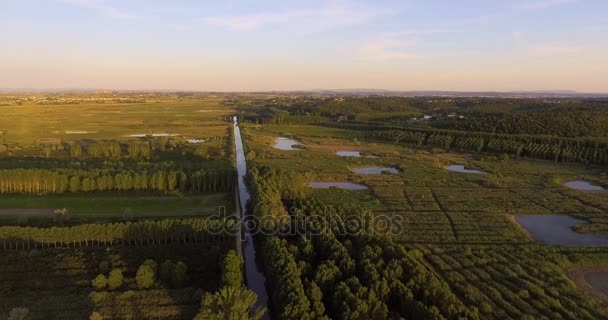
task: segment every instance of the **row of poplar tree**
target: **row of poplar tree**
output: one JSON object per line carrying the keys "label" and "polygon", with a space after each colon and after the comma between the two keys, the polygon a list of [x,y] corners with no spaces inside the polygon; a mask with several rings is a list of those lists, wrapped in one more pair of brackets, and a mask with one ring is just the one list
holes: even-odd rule
{"label": "row of poplar tree", "polygon": [[60,169],[5,169],[0,171],[0,193],[53,193],[58,194],[68,192],[136,191],[165,192],[179,191],[184,192],[227,192],[233,190],[235,181],[235,172],[231,169],[217,169],[197,170],[188,174],[183,171],[160,170],[152,171],[139,171],[129,170],[121,171]]}

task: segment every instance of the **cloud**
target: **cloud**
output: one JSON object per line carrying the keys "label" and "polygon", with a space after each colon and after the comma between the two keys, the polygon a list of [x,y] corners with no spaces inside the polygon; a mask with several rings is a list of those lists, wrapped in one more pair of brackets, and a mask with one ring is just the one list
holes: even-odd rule
{"label": "cloud", "polygon": [[515,31],[512,35],[515,47],[515,51],[526,56],[537,57],[566,56],[579,54],[583,52],[584,48],[571,43],[561,42],[536,42],[527,40],[524,33]]}
{"label": "cloud", "polygon": [[580,47],[576,46],[567,44],[553,43],[540,43],[536,44],[529,45],[526,49],[528,53],[534,56],[547,56],[566,55],[579,54],[584,50]]}
{"label": "cloud", "polygon": [[58,0],[62,3],[89,9],[94,10],[104,15],[112,18],[128,20],[137,18],[137,16],[128,13],[108,4],[107,4],[105,0]]}
{"label": "cloud", "polygon": [[389,32],[378,35],[374,38],[369,40],[362,45],[360,49],[360,53],[365,60],[385,61],[398,60],[410,60],[422,58],[421,56],[413,52],[418,43],[437,35],[444,34],[459,33],[464,31],[459,29],[443,28],[434,28],[432,29],[419,29],[405,30],[394,32]]}
{"label": "cloud", "polygon": [[293,10],[278,12],[265,12],[240,15],[203,17],[202,21],[210,25],[238,31],[250,31],[266,25],[273,25],[291,23],[299,19],[305,19],[317,26],[322,25],[327,27],[332,26],[364,24],[380,16],[386,15],[392,13],[389,10],[359,5],[346,0],[333,0],[328,3],[328,5],[320,8]]}
{"label": "cloud", "polygon": [[562,5],[577,2],[577,0],[537,0],[539,1],[534,1],[522,3],[516,6],[517,8],[522,9],[545,9]]}

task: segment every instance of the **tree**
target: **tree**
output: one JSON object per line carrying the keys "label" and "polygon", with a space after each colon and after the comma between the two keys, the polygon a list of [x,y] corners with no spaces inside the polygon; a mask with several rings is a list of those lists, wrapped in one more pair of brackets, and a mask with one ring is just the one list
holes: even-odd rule
{"label": "tree", "polygon": [[92,280],[92,286],[97,290],[103,290],[107,285],[107,279],[105,275],[101,274],[100,274]]}
{"label": "tree", "polygon": [[101,314],[95,311],[96,312],[94,312],[89,316],[89,320],[103,320],[103,318]]}
{"label": "tree", "polygon": [[19,307],[18,308],[14,308],[10,311],[9,315],[8,320],[27,320],[31,319],[29,309],[25,308]]}
{"label": "tree", "polygon": [[98,270],[101,274],[105,274],[105,273],[109,272],[110,268],[109,262],[105,260],[99,263]]}
{"label": "tree", "polygon": [[152,260],[146,260],[138,269],[136,275],[136,282],[138,286],[142,289],[148,289],[152,287],[156,281],[157,269],[158,266],[156,262]]}
{"label": "tree", "polygon": [[181,288],[185,286],[189,283],[190,280],[187,271],[187,265],[180,261],[175,264],[175,266],[171,273],[171,285],[175,288]]}
{"label": "tree", "polygon": [[171,277],[174,267],[175,269],[175,264],[170,260],[166,260],[160,265],[159,272],[159,277],[164,283],[168,283],[171,281]]}
{"label": "tree", "polygon": [[76,192],[80,191],[81,181],[80,183],[80,178],[76,176],[72,176],[69,180],[69,191],[72,192]]}
{"label": "tree", "polygon": [[239,255],[235,250],[229,250],[223,260],[221,265],[222,273],[222,283],[226,286],[233,286],[237,287],[243,285],[243,268],[244,262],[243,257]]}
{"label": "tree", "polygon": [[116,268],[109,273],[109,275],[107,281],[108,286],[110,290],[114,290],[119,288],[122,286],[123,282],[123,275],[121,270]]}
{"label": "tree", "polygon": [[260,320],[267,311],[264,309],[258,309],[252,314],[249,313],[254,307],[257,300],[255,293],[248,289],[243,287],[224,287],[214,294],[209,293],[205,293],[202,300],[200,313],[195,318],[195,320]]}
{"label": "tree", "polygon": [[73,159],[77,159],[81,157],[83,152],[82,148],[79,143],[74,143],[72,144],[71,144],[69,149],[70,153],[70,157]]}

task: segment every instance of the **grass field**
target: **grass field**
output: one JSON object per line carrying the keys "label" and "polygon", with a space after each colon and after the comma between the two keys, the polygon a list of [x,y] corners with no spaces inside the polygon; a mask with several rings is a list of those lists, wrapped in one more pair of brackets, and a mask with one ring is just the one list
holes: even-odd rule
{"label": "grass field", "polygon": [[[232,193],[225,193],[198,195],[178,196],[128,195],[95,193],[90,195],[68,195],[46,196],[9,195],[0,198],[0,222],[26,223],[30,219],[52,219],[55,215],[45,216],[24,216],[14,215],[16,209],[48,209],[52,210],[67,208],[70,221],[90,221],[100,219],[134,219],[164,217],[204,216],[216,214],[222,209],[227,213],[234,213],[234,199]],[[2,214],[10,210],[10,215]]]}
{"label": "grass field", "polygon": [[[423,150],[366,141],[340,138],[351,134],[350,130],[316,128],[312,126],[272,126],[264,127],[249,127],[245,130],[249,148],[255,152],[254,163],[301,172],[310,181],[349,181],[365,184],[370,187],[373,197],[384,205],[375,207],[376,213],[396,213],[411,217],[411,228],[421,228],[420,221],[425,221],[426,228],[439,229],[432,232],[443,234],[436,239],[454,240],[458,229],[465,228],[469,234],[476,228],[480,234],[494,234],[495,240],[500,240],[503,233],[496,234],[492,227],[506,228],[509,235],[504,240],[527,240],[508,219],[508,214],[539,214],[558,213],[571,214],[593,221],[591,230],[608,230],[608,220],[601,214],[608,209],[608,192],[585,192],[571,189],[563,185],[564,181],[584,179],[602,184],[608,183],[604,168],[554,163],[549,161],[518,159],[505,160],[488,157]],[[306,145],[307,149],[298,151],[281,151],[273,148],[274,138],[287,132],[293,133],[292,137]],[[351,172],[351,167],[382,166],[400,168],[398,175],[358,175]],[[485,175],[465,174],[447,171],[445,167],[451,164],[461,164],[490,173]],[[358,150],[377,156],[377,158],[357,157],[338,157],[335,153],[342,150]],[[333,202],[351,202],[349,196],[337,195]],[[406,237],[411,240],[425,241],[432,233],[424,237]],[[324,191],[316,190],[314,195],[319,198]],[[484,219],[476,219],[474,215],[483,215]],[[470,228],[471,223],[479,226]],[[325,198],[334,197],[326,194]]]}
{"label": "grass field", "polygon": [[136,139],[128,136],[136,134],[161,134],[165,133],[177,135],[183,138],[202,138],[214,136],[221,136],[225,134],[226,123],[223,118],[233,111],[221,106],[221,100],[215,99],[210,99],[194,102],[190,101],[182,102],[171,100],[160,102],[117,104],[38,105],[2,106],[3,119],[0,123],[0,130],[7,130],[2,137],[6,143],[18,143],[33,144],[38,142],[42,139],[52,139],[73,140],[82,139],[105,140],[125,140]]}

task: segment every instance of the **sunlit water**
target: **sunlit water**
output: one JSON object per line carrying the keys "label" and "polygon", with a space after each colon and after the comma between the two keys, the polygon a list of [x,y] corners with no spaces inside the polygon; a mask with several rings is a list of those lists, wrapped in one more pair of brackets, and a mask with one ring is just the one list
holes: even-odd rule
{"label": "sunlit water", "polygon": [[608,236],[585,233],[578,233],[570,227],[577,225],[584,225],[588,222],[566,215],[516,215],[514,219],[527,231],[531,234],[534,239],[542,243],[549,245],[580,246],[608,246]]}
{"label": "sunlit water", "polygon": [[342,189],[353,190],[367,190],[368,188],[367,186],[360,184],[353,183],[347,182],[311,182],[310,187],[318,189],[326,189],[334,187]]}
{"label": "sunlit water", "polygon": [[473,174],[485,174],[485,172],[477,170],[467,169],[466,169],[464,165],[451,165],[447,167],[447,170],[455,172]]}
{"label": "sunlit water", "polygon": [[[250,289],[256,293],[257,297],[257,307],[266,307],[268,303],[268,298],[265,285],[265,277],[256,264],[256,251],[254,246],[253,239],[249,231],[245,227],[245,244],[243,250],[245,261],[247,284]],[[250,198],[250,194],[245,182],[245,178],[247,171],[246,162],[242,140],[240,130],[238,126],[236,116],[234,119],[234,133],[235,151],[238,179],[239,197],[243,218],[246,219],[251,213],[246,210],[246,205]],[[263,319],[270,319],[268,312]]]}
{"label": "sunlit water", "polygon": [[592,184],[586,181],[570,181],[565,183],[565,185],[571,188],[584,191],[602,191],[606,190],[603,187]]}
{"label": "sunlit water", "polygon": [[362,168],[355,168],[351,170],[356,174],[374,175],[388,173],[393,174],[397,174],[399,173],[398,169],[397,169],[393,167],[366,167]]}
{"label": "sunlit water", "polygon": [[277,137],[279,138],[275,138],[275,143],[274,148],[281,150],[293,151],[294,150],[303,150],[299,148],[295,148],[292,146],[300,144],[297,140],[292,139],[283,137]]}
{"label": "sunlit water", "polygon": [[335,153],[337,154],[336,155],[343,157],[360,157],[362,156],[360,151],[339,151]]}

